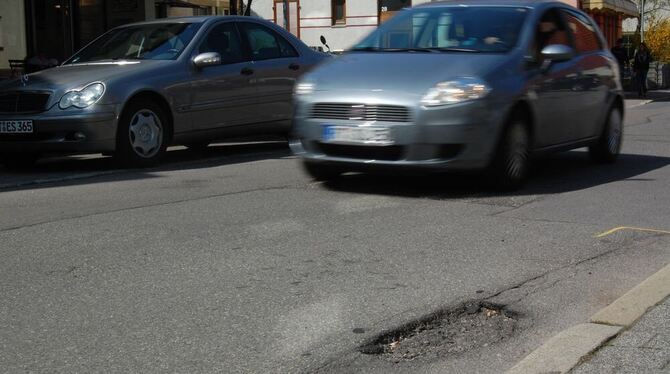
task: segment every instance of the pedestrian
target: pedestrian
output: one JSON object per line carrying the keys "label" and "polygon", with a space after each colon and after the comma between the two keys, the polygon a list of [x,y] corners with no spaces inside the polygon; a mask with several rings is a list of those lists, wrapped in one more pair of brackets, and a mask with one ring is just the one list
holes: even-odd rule
{"label": "pedestrian", "polygon": [[651,55],[645,43],[643,41],[638,47],[635,53],[633,63],[633,67],[635,71],[637,83],[638,93],[640,97],[646,98],[647,90],[647,76],[651,60]]}
{"label": "pedestrian", "polygon": [[612,54],[613,54],[617,61],[619,66],[620,78],[623,83],[625,69],[628,69],[630,60],[629,55],[627,50],[623,44],[623,38],[619,38],[616,43],[616,44],[611,50]]}

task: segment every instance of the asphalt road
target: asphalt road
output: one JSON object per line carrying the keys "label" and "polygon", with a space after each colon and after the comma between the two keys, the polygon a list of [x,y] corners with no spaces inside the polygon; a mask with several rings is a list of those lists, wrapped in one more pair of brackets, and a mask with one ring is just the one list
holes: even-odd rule
{"label": "asphalt road", "polygon": [[[581,322],[670,261],[670,236],[661,232],[621,230],[596,239],[595,235],[623,225],[670,231],[670,102],[656,102],[628,110],[624,151],[616,165],[592,164],[584,151],[574,151],[537,162],[530,185],[514,194],[502,194],[483,186],[475,176],[409,177],[350,175],[332,184],[310,182],[283,142],[230,143],[211,147],[203,156],[179,148],[170,152],[168,162],[161,168],[136,171],[114,169],[108,159],[99,157],[58,158],[46,160],[30,173],[12,174],[0,168],[0,367],[2,372],[181,372],[276,372],[464,372],[495,373],[504,371],[558,331]],[[481,300],[503,305],[519,319],[514,334],[503,342],[435,359],[395,363],[358,352],[358,347],[390,329],[434,312],[453,308],[464,302]]]}

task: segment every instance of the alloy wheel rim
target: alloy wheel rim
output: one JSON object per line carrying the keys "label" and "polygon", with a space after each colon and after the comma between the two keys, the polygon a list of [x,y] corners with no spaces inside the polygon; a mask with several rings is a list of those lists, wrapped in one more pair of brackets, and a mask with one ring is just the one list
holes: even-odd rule
{"label": "alloy wheel rim", "polygon": [[131,146],[135,153],[141,157],[146,158],[150,158],[156,155],[159,151],[162,143],[163,133],[163,126],[158,116],[153,111],[146,109],[142,109],[135,113],[130,121],[129,130],[129,137]]}
{"label": "alloy wheel rim", "polygon": [[621,119],[617,112],[612,112],[610,116],[608,129],[609,127],[607,144],[609,152],[612,154],[616,154],[619,152],[621,137]]}

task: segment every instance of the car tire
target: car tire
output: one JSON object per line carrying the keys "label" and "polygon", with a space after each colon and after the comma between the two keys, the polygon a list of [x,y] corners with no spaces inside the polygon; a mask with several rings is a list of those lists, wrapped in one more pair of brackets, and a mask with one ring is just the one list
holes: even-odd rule
{"label": "car tire", "polygon": [[620,153],[623,136],[623,119],[621,111],[618,107],[615,107],[610,110],[602,133],[596,143],[589,147],[589,155],[594,161],[602,163],[612,163],[616,161]]}
{"label": "car tire", "polygon": [[303,163],[303,167],[305,171],[313,180],[320,181],[329,181],[335,179],[341,175],[342,171],[335,167],[331,165],[314,163],[305,161]]}
{"label": "car tire", "polygon": [[115,156],[120,164],[125,167],[147,167],[157,165],[165,154],[172,131],[168,116],[162,106],[152,100],[146,99],[137,99],[130,102],[124,110],[121,116],[117,130],[116,149]]}
{"label": "car tire", "polygon": [[509,124],[505,129],[500,140],[498,147],[491,165],[490,176],[495,186],[505,190],[515,190],[523,186],[528,177],[530,169],[530,135],[524,119],[518,117],[511,120]]}
{"label": "car tire", "polygon": [[41,155],[38,153],[11,153],[7,154],[0,155],[0,163],[4,165],[7,170],[16,171],[25,171],[32,168],[39,159]]}

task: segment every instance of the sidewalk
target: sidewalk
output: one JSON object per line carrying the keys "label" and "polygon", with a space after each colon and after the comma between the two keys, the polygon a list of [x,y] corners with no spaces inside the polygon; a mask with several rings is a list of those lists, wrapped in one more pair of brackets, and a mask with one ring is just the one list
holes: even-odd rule
{"label": "sidewalk", "polygon": [[647,98],[643,99],[638,96],[637,92],[632,91],[628,91],[624,92],[626,103],[626,108],[630,108],[649,103],[655,101],[670,100],[670,90],[655,90],[647,92]]}
{"label": "sidewalk", "polygon": [[574,374],[609,373],[628,373],[632,374],[643,373],[670,373],[670,298],[666,298],[663,302],[651,309],[628,330],[624,332],[603,346],[570,372]]}
{"label": "sidewalk", "polygon": [[591,317],[588,322],[571,327],[554,336],[505,373],[510,374],[556,374],[560,373],[581,374],[592,373],[641,374],[645,373],[670,374],[670,263]]}

